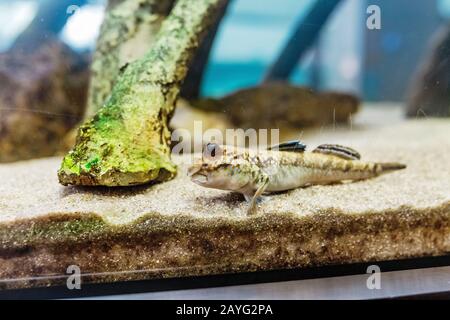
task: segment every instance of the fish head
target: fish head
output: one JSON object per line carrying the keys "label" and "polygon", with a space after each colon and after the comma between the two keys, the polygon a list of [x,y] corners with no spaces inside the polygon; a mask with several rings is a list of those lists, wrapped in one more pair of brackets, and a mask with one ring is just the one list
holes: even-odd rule
{"label": "fish head", "polygon": [[245,152],[237,148],[221,145],[214,143],[209,143],[204,146],[202,154],[188,170],[188,174],[193,182],[204,187],[218,189],[222,190],[237,191],[241,190],[252,181],[253,173],[251,164],[246,158]]}

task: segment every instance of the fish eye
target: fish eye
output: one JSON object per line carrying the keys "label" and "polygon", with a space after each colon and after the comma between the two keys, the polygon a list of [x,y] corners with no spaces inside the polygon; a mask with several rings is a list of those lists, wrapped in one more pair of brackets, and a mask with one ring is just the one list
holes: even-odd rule
{"label": "fish eye", "polygon": [[214,158],[219,155],[220,151],[220,148],[218,144],[214,143],[209,143],[206,145],[205,152],[205,156],[207,157]]}

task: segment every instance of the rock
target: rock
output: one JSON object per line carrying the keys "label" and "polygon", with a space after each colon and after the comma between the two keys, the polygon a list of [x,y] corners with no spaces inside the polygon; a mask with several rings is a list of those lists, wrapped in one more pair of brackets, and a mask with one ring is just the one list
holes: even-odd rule
{"label": "rock", "polygon": [[221,111],[228,115],[234,126],[241,128],[273,128],[282,127],[287,125],[298,128],[324,125],[334,123],[343,123],[348,121],[352,114],[357,113],[360,103],[358,98],[350,94],[334,92],[316,92],[306,87],[299,87],[280,82],[275,82],[237,91],[220,99],[211,99],[192,101],[193,105],[202,109],[212,111]]}
{"label": "rock", "polygon": [[88,79],[87,61],[57,40],[45,42],[33,52],[15,51],[8,52],[0,55],[0,162],[8,162],[54,155],[59,149],[61,140],[68,131],[81,120],[84,111]]}
{"label": "rock", "polygon": [[[87,275],[82,278],[83,283],[102,282],[263,270],[398,259],[447,254],[450,250],[450,143],[448,139],[449,120],[394,120],[389,108],[372,110],[371,116],[378,111],[379,117],[389,119],[389,124],[366,125],[355,118],[358,131],[326,129],[313,135],[305,133],[305,141],[311,148],[321,143],[338,143],[351,146],[360,151],[364,159],[379,161],[398,161],[408,165],[408,169],[371,180],[348,184],[309,187],[271,196],[259,208],[259,216],[246,217],[247,205],[239,195],[223,191],[202,188],[190,182],[185,173],[191,155],[172,157],[179,168],[178,177],[166,183],[129,188],[61,187],[55,175],[60,159],[52,158],[0,165],[0,280],[23,278],[14,282],[1,282],[0,288],[10,288],[65,284],[67,266],[75,264]],[[31,281],[26,279],[47,274],[64,276]]]}

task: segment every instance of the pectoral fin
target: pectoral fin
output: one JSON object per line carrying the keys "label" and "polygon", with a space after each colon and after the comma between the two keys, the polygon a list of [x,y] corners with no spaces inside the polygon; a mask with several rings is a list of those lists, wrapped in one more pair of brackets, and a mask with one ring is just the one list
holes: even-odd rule
{"label": "pectoral fin", "polygon": [[350,160],[360,160],[361,158],[360,154],[355,150],[351,148],[338,145],[330,144],[324,144],[319,146],[314,150],[312,151],[315,153],[319,153],[337,156],[343,159]]}
{"label": "pectoral fin", "polygon": [[259,186],[257,190],[252,194],[244,194],[246,200],[250,202],[249,207],[247,213],[248,215],[252,215],[256,213],[256,208],[258,203],[260,202],[262,194],[264,193],[267,188],[269,181],[268,177],[265,177],[265,178]]}
{"label": "pectoral fin", "polygon": [[279,145],[273,146],[268,148],[268,150],[284,151],[289,152],[304,152],[306,148],[306,145],[302,143],[302,142],[298,140],[293,140],[295,141],[291,141],[283,143]]}

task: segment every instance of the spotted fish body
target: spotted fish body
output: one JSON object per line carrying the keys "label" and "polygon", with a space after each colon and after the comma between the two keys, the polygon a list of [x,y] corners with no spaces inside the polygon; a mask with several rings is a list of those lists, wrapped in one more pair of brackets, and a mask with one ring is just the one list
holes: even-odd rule
{"label": "spotted fish body", "polygon": [[305,152],[305,146],[296,142],[290,142],[265,151],[258,151],[214,144],[208,144],[202,155],[202,159],[195,163],[189,170],[192,181],[205,187],[241,192],[250,202],[249,213],[254,213],[258,198],[264,193],[280,192],[310,185],[330,184],[345,181],[355,181],[373,178],[385,173],[405,168],[405,165],[394,163],[378,163],[361,161],[358,153],[350,148],[334,145],[321,145],[312,152]]}

